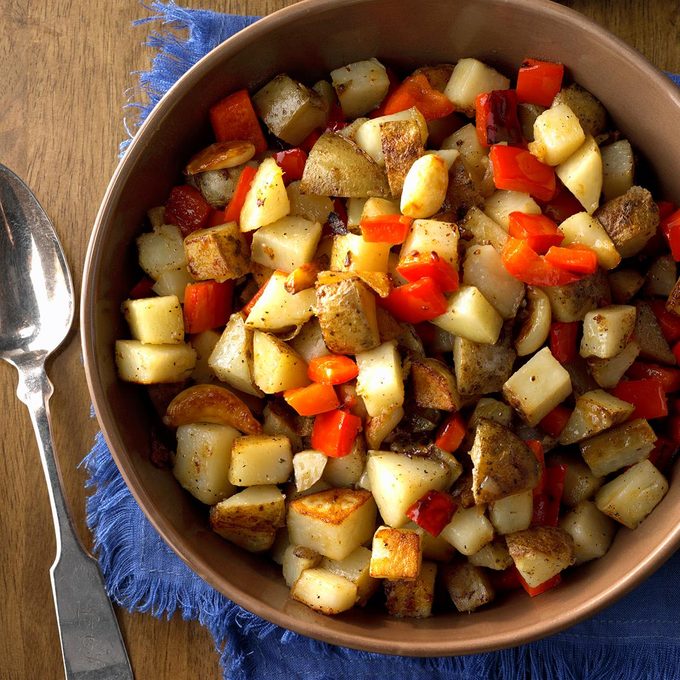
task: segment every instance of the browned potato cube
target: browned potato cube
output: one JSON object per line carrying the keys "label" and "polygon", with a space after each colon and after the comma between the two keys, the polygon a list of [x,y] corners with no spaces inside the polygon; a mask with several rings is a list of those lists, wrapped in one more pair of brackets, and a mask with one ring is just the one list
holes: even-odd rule
{"label": "browned potato cube", "polygon": [[431,562],[423,562],[419,576],[414,580],[385,580],[384,585],[387,611],[392,616],[400,618],[426,618],[431,616],[434,597],[434,590],[437,565]]}
{"label": "browned potato cube", "polygon": [[420,573],[422,560],[421,537],[416,531],[405,529],[397,529],[381,525],[376,531],[373,537],[370,576],[376,578],[415,580]]}
{"label": "browned potato cube", "polygon": [[330,351],[343,354],[355,354],[372,349],[381,344],[376,317],[375,298],[366,285],[357,279],[346,279],[335,283],[318,285],[316,290],[317,300],[317,314],[325,344]]}
{"label": "browned potato cube", "polygon": [[455,220],[462,219],[472,207],[482,208],[484,204],[484,199],[478,187],[461,157],[457,157],[454,161],[449,171],[449,179],[445,199],[442,208],[442,212],[453,215]]}
{"label": "browned potato cube", "polygon": [[656,316],[648,303],[640,301],[636,305],[637,314],[635,328],[633,336],[639,347],[639,353],[642,358],[673,365],[677,363],[669,345],[662,332]]}
{"label": "browned potato cube", "polygon": [[510,335],[508,334],[494,345],[477,343],[458,336],[454,338],[453,358],[457,385],[460,393],[464,395],[481,394],[487,394],[501,391],[505,382],[510,378],[516,355],[510,344]]}
{"label": "browned potato cube", "polygon": [[184,241],[188,271],[195,280],[211,280],[224,281],[228,279],[235,279],[245,275],[250,271],[249,247],[236,221],[195,231],[187,236]]}
{"label": "browned potato cube", "polygon": [[413,120],[386,121],[380,125],[380,134],[387,177],[391,191],[394,196],[399,196],[402,191],[405,177],[413,163],[425,152],[419,125]]}
{"label": "browned potato cube", "polygon": [[439,409],[448,411],[459,410],[462,406],[462,402],[456,386],[455,378],[445,364],[435,359],[414,356],[411,361],[411,378],[414,398],[417,405],[422,407]]}
{"label": "browned potato cube", "polygon": [[586,135],[596,137],[605,130],[607,121],[607,113],[601,102],[587,90],[575,83],[573,83],[558,92],[553,101],[552,106],[556,106],[560,104],[566,104],[578,118],[582,128]]}
{"label": "browned potato cube", "polygon": [[487,575],[482,569],[467,562],[463,562],[456,564],[448,565],[443,570],[444,583],[456,608],[460,612],[471,612],[479,607],[492,601],[495,596],[495,592]]}
{"label": "browned potato cube", "polygon": [[561,322],[570,322],[582,320],[587,312],[610,303],[611,299],[611,292],[607,275],[599,268],[596,273],[585,277],[576,282],[562,286],[550,286],[543,289],[550,301],[553,320]]}

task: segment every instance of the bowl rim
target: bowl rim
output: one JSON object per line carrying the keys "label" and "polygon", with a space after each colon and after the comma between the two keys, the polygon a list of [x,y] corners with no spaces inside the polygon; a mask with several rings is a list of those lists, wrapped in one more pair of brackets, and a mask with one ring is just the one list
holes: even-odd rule
{"label": "bowl rim", "polygon": [[[283,26],[307,14],[319,14],[328,9],[343,6],[369,4],[374,0],[302,0],[261,18],[239,31],[206,54],[172,85],[150,112],[135,134],[117,166],[104,194],[89,238],[83,270],[80,311],[81,342],[86,380],[96,417],[109,450],[128,488],[149,521],[162,538],[193,572],[232,601],[262,618],[311,638],[351,648],[387,654],[411,656],[454,656],[492,651],[527,643],[559,632],[593,615],[628,593],[670,558],[680,544],[680,524],[622,578],[556,620],[539,620],[503,635],[495,634],[493,643],[482,641],[471,649],[468,642],[465,649],[455,639],[420,642],[417,650],[407,641],[365,640],[349,633],[334,631],[331,636],[312,622],[293,617],[250,595],[233,582],[218,584],[213,580],[210,566],[182,548],[182,536],[163,516],[147,511],[152,502],[134,469],[124,466],[119,452],[124,447],[97,371],[95,332],[95,292],[90,283],[102,260],[103,252],[104,228],[120,195],[119,183],[144,152],[144,133],[161,121],[172,107],[180,91],[194,85],[218,62]],[[680,111],[680,91],[667,76],[637,51],[601,25],[570,8],[545,0],[487,0],[492,5],[511,5],[538,9],[549,19],[566,21],[585,31],[598,33],[598,37],[659,86],[673,100]]]}

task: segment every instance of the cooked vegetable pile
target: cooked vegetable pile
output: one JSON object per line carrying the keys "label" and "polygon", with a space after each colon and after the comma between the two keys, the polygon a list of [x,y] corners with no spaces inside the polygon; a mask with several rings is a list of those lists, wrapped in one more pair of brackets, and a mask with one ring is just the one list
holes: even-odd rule
{"label": "cooked vegetable pile", "polygon": [[602,104],[581,86],[565,82],[563,65],[527,59],[512,82],[489,66],[472,58],[418,69],[402,79],[375,59],[349,64],[309,87],[282,73],[251,96],[246,90],[228,95],[209,111],[216,142],[188,160],[184,183],[173,188],[166,204],[148,212],[152,229],[136,239],[143,276],[122,306],[133,338],[115,343],[120,378],[145,385],[163,421],[152,431],[151,460],[172,469],[181,486],[207,506],[212,530],[248,551],[272,553],[295,599],[322,613],[335,614],[370,601],[382,584],[388,612],[397,617],[430,617],[437,579],[458,611],[472,611],[514,587],[536,596],[558,584],[564,570],[606,554],[619,524],[634,530],[662,499],[679,439],[680,282],[675,279],[680,254],[680,211],[636,184],[635,152],[611,123]]}

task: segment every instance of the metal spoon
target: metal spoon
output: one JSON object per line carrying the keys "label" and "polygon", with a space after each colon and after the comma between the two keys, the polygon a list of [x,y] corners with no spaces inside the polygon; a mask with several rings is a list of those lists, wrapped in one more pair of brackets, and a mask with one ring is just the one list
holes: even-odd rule
{"label": "metal spoon", "polygon": [[59,347],[69,332],[74,317],[74,295],[71,277],[62,249],[49,219],[30,190],[14,173],[0,163],[0,291],[0,357],[16,367],[19,374],[17,395],[28,407],[37,439],[46,480],[56,535],[56,556],[50,572],[66,678],[72,680],[132,680],[133,676],[113,608],[107,596],[97,563],[84,551],[75,533],[67,511],[53,449],[48,403],[53,389],[45,370],[45,362],[49,354]]}

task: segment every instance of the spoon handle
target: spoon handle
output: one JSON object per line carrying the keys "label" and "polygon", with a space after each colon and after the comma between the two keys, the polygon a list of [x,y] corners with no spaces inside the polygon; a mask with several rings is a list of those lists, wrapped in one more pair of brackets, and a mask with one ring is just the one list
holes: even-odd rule
{"label": "spoon handle", "polygon": [[133,680],[133,675],[113,607],[106,593],[102,577],[97,564],[83,549],[74,531],[63,495],[58,468],[54,453],[48,404],[53,388],[44,368],[44,358],[17,366],[19,373],[18,398],[27,405],[35,432],[46,479],[56,534],[56,556],[50,572],[66,680]]}

